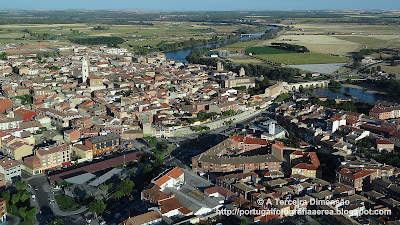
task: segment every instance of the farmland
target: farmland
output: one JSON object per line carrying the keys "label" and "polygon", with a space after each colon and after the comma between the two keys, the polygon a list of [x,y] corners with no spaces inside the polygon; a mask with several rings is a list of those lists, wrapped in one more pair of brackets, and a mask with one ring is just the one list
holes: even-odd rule
{"label": "farmland", "polygon": [[280,63],[288,65],[314,64],[337,63],[347,63],[351,61],[349,58],[343,57],[332,56],[318,53],[289,53],[287,54],[271,54],[257,55],[256,57],[261,59],[270,61],[276,63]]}
{"label": "farmland", "polygon": [[300,45],[307,47],[311,52],[326,54],[345,55],[351,52],[360,50],[363,47],[362,44],[357,43],[340,39],[332,36],[324,35],[283,35],[275,39],[265,41],[259,44],[261,45],[265,45],[269,44],[273,42],[281,42]]}
{"label": "farmland", "polygon": [[260,60],[255,58],[251,58],[247,56],[243,56],[233,57],[232,56],[227,59],[233,62],[231,63],[238,65],[242,64],[244,65],[251,64],[256,65],[265,64]]}
{"label": "farmland", "polygon": [[375,49],[378,48],[399,47],[400,47],[400,39],[395,35],[376,35],[370,36],[350,35],[341,35],[336,37],[343,40],[350,41],[355,43],[359,43],[363,45],[367,48]]}
{"label": "farmland", "polygon": [[264,47],[251,47],[247,49],[246,49],[245,53],[247,54],[251,53],[254,55],[271,54],[284,54],[293,53],[292,51],[284,50],[272,47],[266,46],[262,46]]}
{"label": "farmland", "polygon": [[[209,23],[179,22],[151,21],[151,25],[119,25],[97,24],[84,24],[80,23],[74,24],[22,24],[0,25],[0,43],[21,42],[44,42],[48,40],[67,41],[68,38],[90,37],[103,36],[110,37],[114,36],[123,38],[127,43],[120,46],[125,47],[155,46],[161,42],[167,42],[172,43],[190,39],[190,38],[201,39],[209,39],[216,35],[224,35],[239,29],[242,25],[225,25]],[[101,30],[96,30],[93,28],[98,26],[104,28]]]}

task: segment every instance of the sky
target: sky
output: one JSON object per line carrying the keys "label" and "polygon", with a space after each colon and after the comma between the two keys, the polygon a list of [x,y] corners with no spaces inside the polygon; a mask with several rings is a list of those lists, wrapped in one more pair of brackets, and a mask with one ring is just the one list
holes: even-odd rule
{"label": "sky", "polygon": [[155,10],[178,11],[204,11],[247,10],[312,10],[335,9],[392,9],[399,10],[400,6],[399,0],[382,0],[378,1],[360,0],[275,0],[146,0],[70,0],[1,0],[0,10],[12,10],[47,9],[118,9],[141,10]]}

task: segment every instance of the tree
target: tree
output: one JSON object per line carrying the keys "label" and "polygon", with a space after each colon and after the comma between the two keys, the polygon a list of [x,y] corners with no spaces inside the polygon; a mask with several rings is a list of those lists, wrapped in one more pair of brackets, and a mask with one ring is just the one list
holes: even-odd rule
{"label": "tree", "polygon": [[50,222],[50,225],[63,225],[64,223],[64,221],[62,219],[58,218],[54,219],[54,220]]}
{"label": "tree", "polygon": [[97,214],[102,214],[106,208],[106,204],[102,201],[100,200],[96,200],[98,201],[92,201],[89,205],[88,211],[89,210],[91,212],[95,213],[95,217],[97,218]]}
{"label": "tree", "polygon": [[379,64],[377,67],[377,71],[381,71],[382,69],[382,68]]}
{"label": "tree", "polygon": [[1,196],[2,196],[3,199],[7,201],[5,202],[9,202],[11,197],[9,193],[7,191],[3,191]]}
{"label": "tree", "polygon": [[157,155],[155,160],[154,163],[154,167],[158,167],[163,165],[164,161],[164,156],[162,155]]}
{"label": "tree", "polygon": [[159,144],[159,150],[164,151],[168,149],[168,146],[166,140],[165,139],[160,143]]}
{"label": "tree", "polygon": [[189,124],[192,124],[196,122],[196,119],[194,118],[188,118],[187,121]]}
{"label": "tree", "polygon": [[26,190],[21,196],[20,198],[21,202],[25,202],[30,196],[28,192]]}
{"label": "tree", "polygon": [[240,221],[240,225],[248,225],[249,223],[247,219],[248,218],[244,218]]}
{"label": "tree", "polygon": [[19,191],[26,190],[27,186],[27,182],[25,181],[20,181],[16,182],[14,186],[15,186],[15,188]]}
{"label": "tree", "polygon": [[135,185],[130,179],[125,179],[118,185],[116,194],[116,198],[119,198],[123,196],[131,194]]}
{"label": "tree", "polygon": [[34,221],[36,216],[36,208],[35,206],[33,207],[29,210],[26,212],[26,216],[30,221]]}
{"label": "tree", "polygon": [[25,206],[26,207],[22,207],[18,209],[19,214],[23,219],[24,221],[27,214],[26,211],[27,207]]}
{"label": "tree", "polygon": [[7,60],[7,54],[8,53],[4,52],[0,54],[0,60]]}
{"label": "tree", "polygon": [[261,82],[260,80],[260,84],[259,84],[261,89],[264,89],[270,86],[270,82],[268,78],[264,78]]}
{"label": "tree", "polygon": [[149,143],[150,146],[154,148],[155,147],[157,146],[157,140],[155,138],[151,138],[148,143]]}
{"label": "tree", "polygon": [[153,169],[151,165],[150,164],[146,165],[146,166],[143,171],[146,175],[147,174],[150,173]]}
{"label": "tree", "polygon": [[15,204],[20,200],[20,193],[15,194],[13,195],[11,200],[12,204],[16,205]]}

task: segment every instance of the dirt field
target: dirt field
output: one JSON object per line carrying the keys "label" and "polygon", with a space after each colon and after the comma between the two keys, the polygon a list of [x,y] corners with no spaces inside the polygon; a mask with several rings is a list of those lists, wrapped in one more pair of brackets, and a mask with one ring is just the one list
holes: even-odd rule
{"label": "dirt field", "polygon": [[362,49],[362,44],[357,43],[349,41],[339,39],[335,37],[326,35],[283,35],[275,39],[266,41],[265,41],[258,45],[268,45],[273,42],[284,42],[286,43],[302,45],[306,47],[312,52],[320,53],[324,54],[347,55],[348,53]]}
{"label": "dirt field", "polygon": [[392,66],[386,65],[387,66],[382,66],[382,70],[385,72],[389,73],[400,74],[400,65],[396,66]]}
{"label": "dirt field", "polygon": [[339,35],[334,37],[336,37],[336,38],[352,42],[359,43],[366,46],[368,48],[379,48],[396,47],[400,47],[400,37],[396,35],[372,35],[368,36],[352,35]]}
{"label": "dirt field", "polygon": [[248,57],[244,57],[246,56],[242,57],[229,57],[228,59],[232,61],[233,63],[238,65],[241,64],[255,64],[253,65],[261,64],[259,65],[264,64],[261,60],[260,60]]}
{"label": "dirt field", "polygon": [[282,63],[288,65],[314,64],[340,63],[347,63],[351,61],[349,58],[343,57],[331,56],[323,54],[317,53],[290,53],[288,54],[280,54],[260,55],[256,55],[255,57],[277,63]]}
{"label": "dirt field", "polygon": [[343,23],[321,23],[316,20],[315,23],[307,23],[307,21],[300,22],[297,24],[291,25],[295,28],[293,30],[286,33],[303,34],[301,33],[308,34],[322,34],[333,33],[341,35],[349,34],[368,35],[372,34],[375,35],[400,35],[400,30],[398,26],[390,25],[364,25]]}

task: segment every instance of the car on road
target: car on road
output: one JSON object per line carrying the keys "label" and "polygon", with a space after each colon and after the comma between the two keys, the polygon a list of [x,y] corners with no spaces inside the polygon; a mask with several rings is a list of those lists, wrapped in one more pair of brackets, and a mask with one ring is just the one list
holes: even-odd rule
{"label": "car on road", "polygon": [[35,185],[34,187],[34,190],[37,191],[38,191],[38,189]]}
{"label": "car on road", "polygon": [[104,212],[109,215],[111,215],[111,211],[107,210]]}

